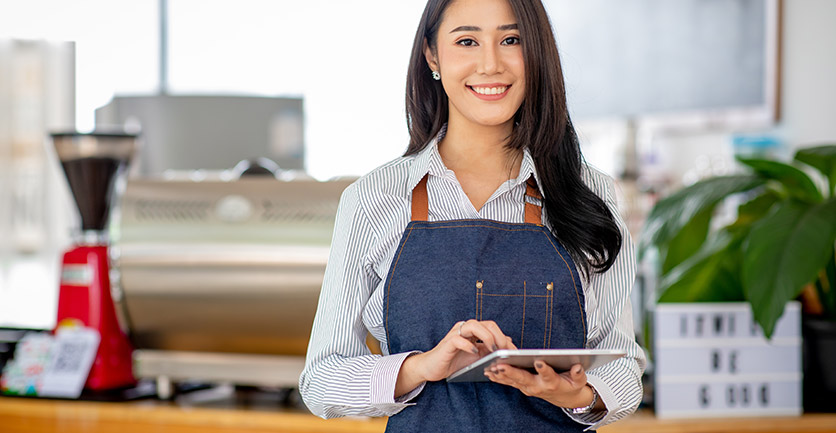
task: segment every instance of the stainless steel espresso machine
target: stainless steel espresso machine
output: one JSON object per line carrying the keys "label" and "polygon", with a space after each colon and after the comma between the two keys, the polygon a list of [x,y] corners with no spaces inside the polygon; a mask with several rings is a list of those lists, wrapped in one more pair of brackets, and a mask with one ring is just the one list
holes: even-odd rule
{"label": "stainless steel espresso machine", "polygon": [[138,378],[155,378],[161,398],[170,396],[173,382],[190,381],[271,387],[296,387],[303,363],[327,259],[339,196],[353,179],[320,182],[303,176],[259,176],[226,179],[132,179],[127,182],[121,205],[113,219],[112,248],[118,309],[129,324],[135,346],[134,373]]}
{"label": "stainless steel espresso machine", "polygon": [[96,123],[140,126],[144,139],[132,174],[128,179],[111,222],[112,260],[117,309],[130,329],[134,347],[134,375],[139,379],[154,378],[161,397],[170,396],[173,383],[192,382],[290,388],[297,386],[320,291],[340,195],[353,179],[318,182],[298,170],[304,167],[304,114],[302,98],[223,95],[163,95],[119,96],[96,112]]}

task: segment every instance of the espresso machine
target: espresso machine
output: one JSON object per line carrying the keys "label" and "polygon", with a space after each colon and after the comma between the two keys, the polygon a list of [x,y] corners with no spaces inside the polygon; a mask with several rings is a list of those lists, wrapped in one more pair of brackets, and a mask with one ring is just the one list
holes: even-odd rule
{"label": "espresso machine", "polygon": [[100,335],[100,342],[94,362],[84,388],[95,392],[131,386],[136,384],[132,371],[132,346],[124,330],[120,327],[111,293],[109,253],[109,240],[106,229],[111,203],[112,192],[116,177],[126,166],[135,151],[137,135],[120,133],[81,133],[72,132],[51,134],[53,143],[81,217],[81,228],[73,234],[73,244],[63,256],[61,272],[56,326],[83,326],[96,330]]}

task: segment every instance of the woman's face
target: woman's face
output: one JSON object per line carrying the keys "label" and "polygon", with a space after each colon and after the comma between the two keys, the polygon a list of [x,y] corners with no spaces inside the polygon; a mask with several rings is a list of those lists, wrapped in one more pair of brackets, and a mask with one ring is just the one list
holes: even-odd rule
{"label": "woman's face", "polygon": [[456,0],[447,7],[438,31],[435,54],[429,47],[424,50],[430,69],[441,73],[441,82],[449,100],[450,122],[465,121],[484,126],[495,126],[509,124],[520,106],[525,93],[524,64],[519,30],[517,20],[507,0]]}

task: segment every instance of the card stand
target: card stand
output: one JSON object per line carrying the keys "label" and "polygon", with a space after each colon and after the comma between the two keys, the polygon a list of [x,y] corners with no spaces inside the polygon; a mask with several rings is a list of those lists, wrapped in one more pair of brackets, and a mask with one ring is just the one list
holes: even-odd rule
{"label": "card stand", "polygon": [[793,416],[802,414],[801,395],[802,364],[801,359],[801,310],[798,302],[789,302],[778,324],[771,340],[766,340],[760,328],[753,321],[749,303],[725,303],[657,304],[654,319],[655,389],[655,407],[657,418],[668,418],[771,416]]}

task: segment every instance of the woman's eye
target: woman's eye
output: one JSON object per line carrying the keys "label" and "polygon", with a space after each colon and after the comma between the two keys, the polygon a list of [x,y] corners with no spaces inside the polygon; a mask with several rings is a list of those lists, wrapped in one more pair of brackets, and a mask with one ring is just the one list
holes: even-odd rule
{"label": "woman's eye", "polygon": [[467,46],[467,47],[476,45],[476,43],[474,40],[470,39],[463,39],[456,42],[459,45],[463,46]]}
{"label": "woman's eye", "polygon": [[502,45],[516,45],[520,43],[520,38],[515,36],[511,37],[508,37],[502,41]]}

